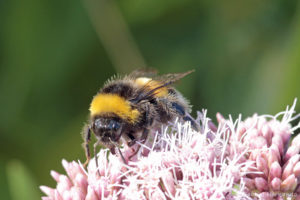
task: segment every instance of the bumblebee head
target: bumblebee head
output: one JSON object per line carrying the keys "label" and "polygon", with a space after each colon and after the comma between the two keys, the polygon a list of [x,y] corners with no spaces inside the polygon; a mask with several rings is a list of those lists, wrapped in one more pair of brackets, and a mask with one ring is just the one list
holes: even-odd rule
{"label": "bumblebee head", "polygon": [[122,128],[129,124],[135,124],[139,119],[140,113],[137,109],[132,106],[131,102],[117,94],[98,93],[93,99],[90,106],[90,114],[92,121],[92,127],[93,131],[100,141],[106,145],[111,144],[117,144],[121,136]]}
{"label": "bumblebee head", "polygon": [[104,143],[114,142],[118,142],[119,139],[121,135],[122,126],[122,122],[120,119],[114,118],[107,118],[99,117],[94,119],[92,126],[93,131],[98,138]]}

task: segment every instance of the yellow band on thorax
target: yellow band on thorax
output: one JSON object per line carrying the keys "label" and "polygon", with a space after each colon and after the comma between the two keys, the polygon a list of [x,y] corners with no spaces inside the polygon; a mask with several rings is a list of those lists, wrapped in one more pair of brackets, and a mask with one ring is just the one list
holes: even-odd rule
{"label": "yellow band on thorax", "polygon": [[125,99],[116,94],[97,94],[93,99],[90,106],[90,112],[91,116],[100,115],[106,113],[113,113],[119,116],[119,117],[132,123],[136,122],[138,118],[140,113],[137,109],[132,109],[129,102]]}

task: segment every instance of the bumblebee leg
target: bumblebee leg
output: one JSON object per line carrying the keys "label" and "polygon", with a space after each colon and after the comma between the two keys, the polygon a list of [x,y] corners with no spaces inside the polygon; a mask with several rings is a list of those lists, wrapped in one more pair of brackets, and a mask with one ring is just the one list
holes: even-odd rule
{"label": "bumblebee leg", "polygon": [[100,140],[99,140],[95,143],[94,144],[94,154],[96,166],[97,172],[100,177],[100,175],[98,161],[97,147],[100,143]]}
{"label": "bumblebee leg", "polygon": [[136,143],[136,139],[134,139],[129,142],[127,144],[130,148],[132,146]]}
{"label": "bumblebee leg", "polygon": [[141,139],[141,143],[143,143],[143,145],[146,141],[148,136],[149,130],[148,129],[144,129],[144,130],[140,139]]}
{"label": "bumblebee leg", "polygon": [[183,106],[176,102],[172,102],[172,108],[181,116],[184,121],[188,121],[190,122],[193,129],[197,131],[201,130],[200,129],[199,125],[198,125],[190,114],[186,112],[185,111]]}
{"label": "bumblebee leg", "polygon": [[85,151],[86,160],[84,164],[83,163],[84,168],[86,167],[89,162],[91,156],[90,155],[89,143],[91,138],[91,132],[90,127],[86,125],[84,128],[83,133],[82,132],[84,140],[83,147]]}
{"label": "bumblebee leg", "polygon": [[[139,143],[140,141],[143,145],[146,141],[149,133],[149,129],[147,128],[146,127],[143,131],[143,132],[140,138],[139,139]],[[146,116],[148,116],[150,112],[151,108],[151,104],[149,103],[145,104],[144,103],[144,108]],[[129,156],[129,160],[139,152],[141,145],[139,145],[136,150],[133,154]],[[149,128],[152,124],[154,120],[155,119],[151,118],[146,122],[148,126]],[[131,143],[128,143],[129,146],[132,145],[130,146],[134,145],[137,140],[135,139],[131,141],[129,142]]]}
{"label": "bumblebee leg", "polygon": [[116,154],[115,151],[116,147],[118,150],[119,155],[124,163],[125,165],[126,163],[126,161],[120,149],[120,146],[115,142],[110,139],[112,138],[109,138],[110,142],[114,145],[111,147],[110,146],[110,150],[112,154]]}
{"label": "bumblebee leg", "polygon": [[131,140],[128,142],[127,141],[127,145],[130,147],[134,145],[137,140],[132,134],[133,133],[127,133],[127,137]]}
{"label": "bumblebee leg", "polygon": [[[142,135],[140,139],[140,141],[143,145],[146,141],[149,133],[149,130],[148,129],[144,129]],[[133,154],[129,156],[129,160],[138,153],[141,147],[141,145],[139,145]]]}
{"label": "bumblebee leg", "polygon": [[122,159],[125,165],[126,164],[127,164],[125,159],[119,147],[115,147],[118,149],[119,154]]}
{"label": "bumblebee leg", "polygon": [[184,116],[186,112],[185,111],[183,106],[176,102],[172,102],[171,105],[172,107],[179,115]]}

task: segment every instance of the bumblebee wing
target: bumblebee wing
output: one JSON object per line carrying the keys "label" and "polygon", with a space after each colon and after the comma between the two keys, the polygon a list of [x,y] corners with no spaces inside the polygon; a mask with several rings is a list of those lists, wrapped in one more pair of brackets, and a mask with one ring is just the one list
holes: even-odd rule
{"label": "bumblebee wing", "polygon": [[135,79],[141,77],[153,77],[157,75],[157,70],[152,68],[141,68],[137,69],[133,71],[129,74],[127,76],[128,78]]}
{"label": "bumblebee wing", "polygon": [[[173,84],[187,75],[195,71],[193,70],[191,70],[184,73],[167,74],[160,76],[153,77],[152,79],[139,89],[137,97],[131,100],[132,102],[137,103],[147,99],[148,100],[150,100],[154,98],[160,91],[163,88]],[[152,86],[154,85],[155,87]]]}
{"label": "bumblebee wing", "polygon": [[151,78],[155,81],[157,81],[165,84],[170,85],[178,81],[189,74],[195,71],[196,70],[192,70],[182,73],[174,73],[166,74],[159,76],[158,76]]}

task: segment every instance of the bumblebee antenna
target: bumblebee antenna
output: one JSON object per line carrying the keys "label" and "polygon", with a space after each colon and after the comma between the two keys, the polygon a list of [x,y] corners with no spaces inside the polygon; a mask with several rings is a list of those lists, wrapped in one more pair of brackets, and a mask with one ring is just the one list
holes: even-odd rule
{"label": "bumblebee antenna", "polygon": [[125,165],[126,164],[127,164],[125,159],[119,147],[117,145],[117,147],[119,154],[121,157]]}

